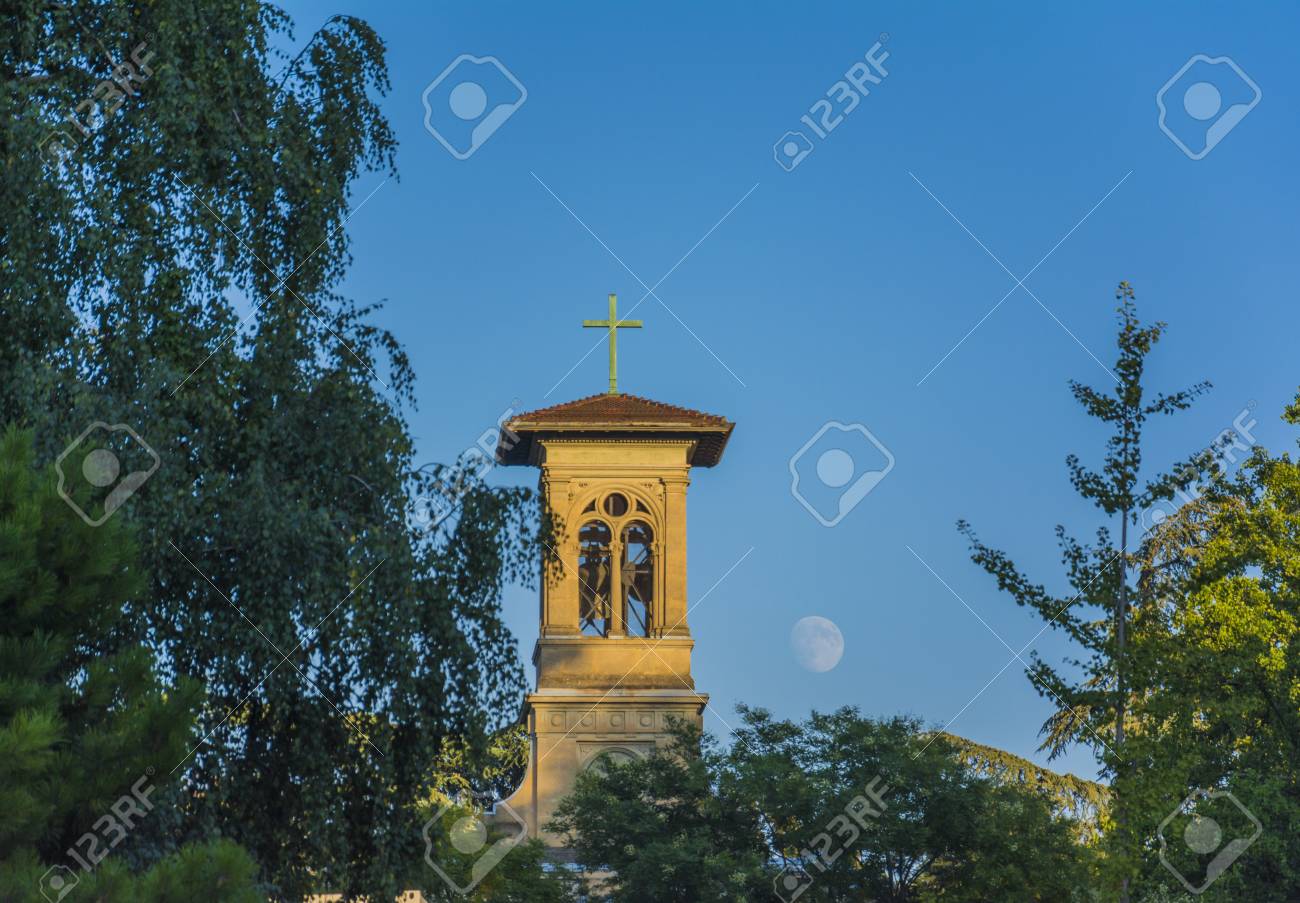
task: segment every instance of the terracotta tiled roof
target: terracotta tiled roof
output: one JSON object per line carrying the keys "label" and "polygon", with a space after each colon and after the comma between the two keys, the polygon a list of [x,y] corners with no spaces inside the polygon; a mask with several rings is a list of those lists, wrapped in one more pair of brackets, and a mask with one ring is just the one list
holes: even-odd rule
{"label": "terracotta tiled roof", "polygon": [[595,395],[519,415],[512,422],[542,425],[546,424],[609,423],[664,424],[727,428],[732,425],[723,417],[655,401],[638,396],[620,393]]}
{"label": "terracotta tiled roof", "polygon": [[[734,424],[723,417],[627,394],[600,394],[518,415],[506,423],[498,449],[498,459],[504,464],[527,464],[530,459],[532,439],[539,434],[578,433],[612,434],[625,433],[653,433],[663,435],[692,435],[699,441],[692,462],[695,466],[712,466],[719,460]],[[520,438],[507,437],[506,429]]]}

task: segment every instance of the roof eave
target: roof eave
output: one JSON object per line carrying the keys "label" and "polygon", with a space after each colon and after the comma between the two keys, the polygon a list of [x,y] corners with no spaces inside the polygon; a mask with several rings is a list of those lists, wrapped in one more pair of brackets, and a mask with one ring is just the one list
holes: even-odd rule
{"label": "roof eave", "polygon": [[496,458],[498,463],[506,466],[537,465],[535,440],[549,436],[591,434],[606,435],[624,433],[653,434],[677,436],[717,437],[715,452],[713,443],[696,443],[691,454],[690,466],[713,467],[721,461],[735,425],[729,422],[724,426],[712,426],[681,424],[630,424],[623,422],[567,424],[530,424],[524,421],[513,421],[504,425],[499,437]]}

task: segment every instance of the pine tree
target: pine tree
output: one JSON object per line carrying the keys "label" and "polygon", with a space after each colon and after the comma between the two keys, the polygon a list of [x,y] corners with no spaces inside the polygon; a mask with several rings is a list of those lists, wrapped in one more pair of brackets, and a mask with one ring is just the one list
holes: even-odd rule
{"label": "pine tree", "polygon": [[[96,529],[86,524],[59,493],[53,470],[34,470],[31,435],[11,428],[0,439],[0,864],[0,901],[57,900],[77,889],[78,898],[111,901],[180,901],[184,900],[255,901],[252,861],[230,841],[183,848],[160,858],[142,850],[135,830],[155,815],[161,790],[198,740],[192,729],[202,690],[191,680],[165,690],[156,677],[148,650],[131,642],[122,626],[123,606],[145,586],[135,562],[134,542],[121,519],[112,519]],[[130,867],[143,859],[155,859],[141,870]]]}

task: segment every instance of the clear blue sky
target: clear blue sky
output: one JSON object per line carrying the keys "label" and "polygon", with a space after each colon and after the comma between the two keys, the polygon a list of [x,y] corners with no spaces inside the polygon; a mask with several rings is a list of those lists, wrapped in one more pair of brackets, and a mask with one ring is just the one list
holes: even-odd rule
{"label": "clear blue sky", "polygon": [[[422,461],[454,458],[517,399],[526,410],[603,391],[606,358],[580,320],[604,315],[606,292],[619,292],[623,314],[658,280],[675,269],[634,312],[647,326],[621,338],[622,385],[627,391],[728,416],[738,424],[722,467],[696,472],[690,496],[690,587],[695,600],[754,549],[692,614],[697,682],[727,722],[741,699],[792,717],[851,703],[872,714],[915,713],[954,732],[1034,758],[1039,726],[1050,710],[1015,664],[966,707],[1012,655],[906,547],[910,547],[1016,650],[1040,629],[970,563],[953,521],[963,516],[1053,589],[1064,590],[1052,527],[1090,535],[1099,519],[1070,492],[1062,459],[1072,450],[1095,462],[1104,436],[1069,399],[1068,378],[1106,385],[1113,356],[1114,283],[1132,280],[1143,315],[1171,323],[1150,374],[1153,387],[1173,389],[1207,377],[1216,389],[1190,413],[1152,427],[1149,461],[1160,462],[1204,446],[1252,401],[1258,441],[1280,451],[1295,438],[1276,415],[1296,391],[1297,167],[1295,38],[1300,15],[1294,7],[1089,4],[1087,8],[1037,4],[642,4],[367,4],[287,4],[302,43],[327,15],[346,10],[367,19],[388,43],[392,90],[383,105],[400,141],[399,180],[382,185],[348,222],[355,259],[344,289],[361,301],[387,300],[379,320],[407,344],[420,381],[413,425]],[[895,467],[833,530],[823,527],[791,497],[788,460],[828,420],[864,424],[894,455]],[[527,100],[467,160],[458,160],[425,130],[422,91],[463,53],[497,57],[526,88]],[[1195,54],[1232,57],[1263,97],[1204,159],[1193,160],[1159,129],[1156,93]],[[888,75],[822,140],[799,120],[885,32]],[[790,627],[808,614],[836,621],[847,640],[843,662],[825,674],[801,669],[790,648]],[[506,612],[526,660],[537,632],[534,592],[511,591]],[[803,130],[815,149],[789,173],[774,161],[773,144],[791,129]],[[1181,108],[1191,72],[1171,90],[1170,127],[1203,139],[1218,117],[1200,123]],[[1206,74],[1228,107],[1254,92],[1222,63]],[[1092,775],[1092,758],[1080,750],[1055,766]],[[1049,632],[1033,648],[1058,662],[1066,647]],[[491,481],[532,484],[534,471],[497,469]],[[934,372],[929,372],[1004,296],[1004,301]],[[358,203],[382,182],[374,175],[356,184]],[[513,90],[503,76],[484,85],[493,93]]]}

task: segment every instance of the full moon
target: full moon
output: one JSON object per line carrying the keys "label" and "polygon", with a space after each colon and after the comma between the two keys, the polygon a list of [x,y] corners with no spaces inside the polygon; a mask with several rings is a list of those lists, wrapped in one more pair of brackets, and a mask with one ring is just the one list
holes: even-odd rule
{"label": "full moon", "polygon": [[845,649],[844,637],[836,624],[828,619],[818,616],[810,616],[800,619],[792,628],[790,638],[791,646],[795,656],[800,665],[809,671],[824,672],[831,670],[840,662]]}

